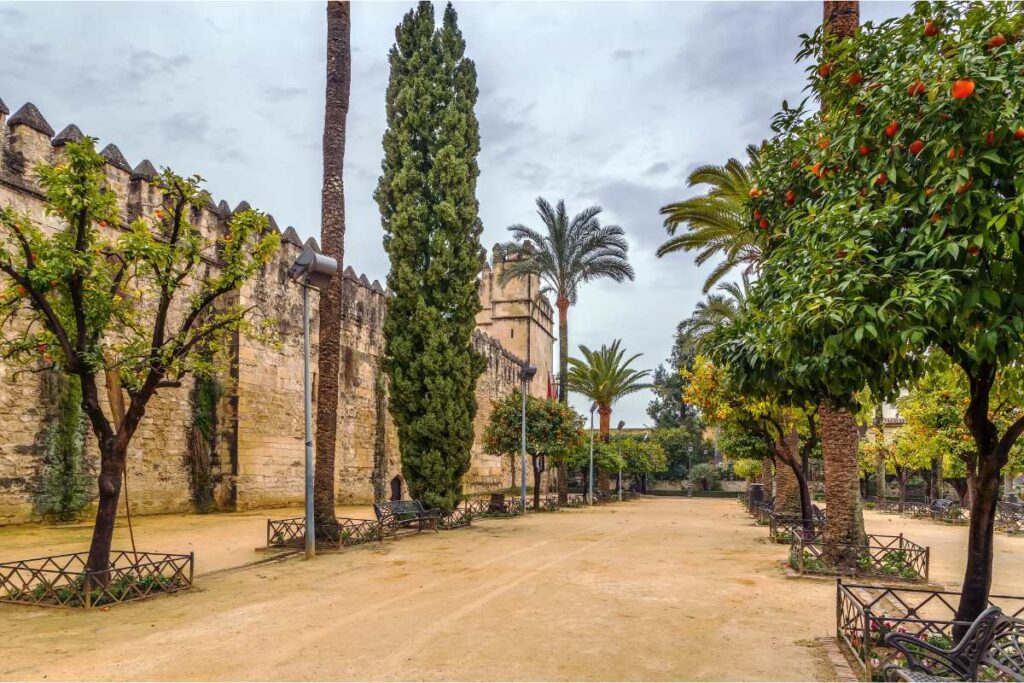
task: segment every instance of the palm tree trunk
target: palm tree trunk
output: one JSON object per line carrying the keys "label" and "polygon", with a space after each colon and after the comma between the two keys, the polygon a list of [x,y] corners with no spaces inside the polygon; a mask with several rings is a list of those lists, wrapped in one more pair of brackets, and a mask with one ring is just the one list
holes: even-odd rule
{"label": "palm tree trunk", "polygon": [[767,457],[762,460],[762,471],[760,476],[763,492],[763,496],[766,501],[774,497],[774,487],[773,460]]}
{"label": "palm tree trunk", "polygon": [[855,0],[823,0],[823,24],[828,31],[838,37],[844,38],[853,36],[859,26],[859,2]]}
{"label": "palm tree trunk", "polygon": [[[568,313],[569,303],[567,298],[559,297],[557,303],[559,318],[559,401],[568,405],[567,377],[568,371]],[[568,503],[568,467],[566,463],[558,464],[557,475],[558,497],[560,506]]]}
{"label": "palm tree trunk", "polygon": [[610,418],[612,411],[610,406],[599,406],[598,410],[599,416],[599,437],[604,443],[608,443],[610,440]]}
{"label": "palm tree trunk", "polygon": [[347,115],[349,106],[351,73],[350,18],[350,5],[348,1],[331,0],[327,4],[327,51],[326,96],[323,141],[323,173],[321,219],[321,245],[323,253],[337,260],[339,269],[320,295],[319,322],[318,388],[314,490],[314,514],[318,531],[334,529],[335,521],[335,460],[341,348],[341,327],[343,288],[342,264],[344,253],[345,216],[343,174]]}
{"label": "palm tree trunk", "polygon": [[835,409],[826,400],[819,405],[819,416],[821,428],[821,441],[825,475],[825,485],[827,512],[823,552],[827,562],[841,568],[854,566],[861,548],[866,542],[859,486],[858,455],[859,434],[853,417],[848,411]]}
{"label": "palm tree trunk", "polygon": [[799,449],[799,438],[795,429],[787,433],[783,443],[777,443],[775,447],[777,452],[776,483],[777,494],[776,495],[774,511],[792,518],[802,518],[802,505],[800,485],[792,464],[788,462],[790,453],[796,459]]}

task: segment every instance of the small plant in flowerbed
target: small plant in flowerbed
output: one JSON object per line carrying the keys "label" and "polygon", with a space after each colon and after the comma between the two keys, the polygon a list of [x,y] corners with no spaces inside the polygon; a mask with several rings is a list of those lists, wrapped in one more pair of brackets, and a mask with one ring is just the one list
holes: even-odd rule
{"label": "small plant in flowerbed", "polygon": [[858,572],[866,574],[880,574],[884,576],[913,580],[922,578],[918,571],[914,568],[909,553],[904,550],[893,550],[886,554],[877,566],[869,553],[863,553],[859,556],[857,564]]}
{"label": "small plant in flowerbed", "polygon": [[[803,572],[816,573],[834,573],[834,569],[830,567],[820,558],[816,556],[808,550],[803,549]],[[799,551],[796,547],[792,547],[790,553],[790,566],[794,569],[800,570],[801,565]]]}
{"label": "small plant in flowerbed", "polygon": [[158,575],[136,576],[126,575],[111,581],[105,589],[97,587],[87,591],[85,585],[85,577],[79,577],[70,583],[59,587],[43,581],[31,589],[12,589],[7,592],[6,599],[13,602],[29,602],[35,604],[51,605],[71,607],[81,607],[87,604],[93,607],[99,607],[119,602],[131,595],[146,595],[156,592],[166,592],[177,587],[188,587],[182,578]]}

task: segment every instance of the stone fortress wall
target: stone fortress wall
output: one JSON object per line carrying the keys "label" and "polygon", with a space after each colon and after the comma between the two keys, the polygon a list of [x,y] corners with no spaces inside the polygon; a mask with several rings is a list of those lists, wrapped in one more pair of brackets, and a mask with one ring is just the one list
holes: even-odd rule
{"label": "stone fortress wall", "polygon": [[[260,274],[235,294],[240,304],[254,306],[255,317],[272,320],[278,343],[270,345],[239,335],[231,368],[218,382],[224,391],[217,407],[216,440],[208,458],[216,509],[229,510],[298,504],[303,498],[303,436],[301,290],[287,279],[286,270],[305,245],[290,226],[282,232],[281,249]],[[340,503],[363,503],[390,496],[393,480],[401,471],[396,431],[387,408],[386,380],[378,366],[383,347],[382,325],[388,296],[381,284],[347,267],[344,271],[343,339],[338,418],[337,490]],[[503,258],[496,248],[494,266],[484,263],[481,279],[481,311],[472,343],[488,360],[477,387],[478,409],[471,467],[463,482],[466,492],[493,490],[510,484],[509,462],[484,453],[479,441],[494,402],[517,388],[519,366],[525,359],[540,368],[530,388],[532,395],[548,396],[551,384],[553,338],[551,306],[541,294],[538,278],[499,284]],[[36,520],[36,502],[44,488],[46,431],[55,413],[47,373],[29,373],[0,362],[0,421],[5,436],[0,442],[0,525]],[[132,512],[142,514],[192,510],[188,437],[193,427],[192,378],[179,388],[162,389],[153,400],[129,450],[128,475]],[[0,100],[0,206],[13,205],[47,230],[60,227],[47,213],[33,175],[34,166],[59,160],[65,144],[83,134],[72,124],[56,135],[41,113],[29,102],[12,115]],[[147,159],[132,167],[114,144],[103,147],[110,187],[117,193],[124,222],[150,214],[162,204],[160,194],[150,184],[157,171]],[[192,219],[208,236],[223,231],[232,214],[250,207],[244,200],[234,210],[224,201],[211,203]],[[99,457],[90,431],[86,445],[86,469],[91,482]],[[314,368],[317,349],[318,309],[316,295],[311,297],[311,340]],[[208,259],[205,268],[217,268],[216,260]],[[279,230],[271,216],[271,229]]]}

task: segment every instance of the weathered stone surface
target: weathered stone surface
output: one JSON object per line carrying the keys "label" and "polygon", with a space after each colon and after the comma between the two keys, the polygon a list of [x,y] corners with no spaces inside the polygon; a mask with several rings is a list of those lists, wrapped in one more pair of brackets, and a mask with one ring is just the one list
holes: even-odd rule
{"label": "weathered stone surface", "polygon": [[[296,230],[286,228],[279,252],[255,279],[233,295],[235,303],[255,306],[255,318],[271,324],[279,343],[267,344],[239,335],[235,366],[220,379],[225,394],[218,408],[218,444],[209,466],[215,482],[214,498],[218,509],[243,509],[299,503],[303,497],[303,378],[301,289],[288,280],[286,272],[303,247]],[[390,493],[390,482],[401,474],[397,434],[387,409],[386,384],[378,369],[383,346],[382,325],[389,297],[381,285],[345,268],[336,468],[338,503],[365,502]],[[538,294],[539,282],[497,284],[498,268],[489,274],[480,298],[487,313],[478,318],[479,330],[473,337],[474,346],[488,361],[477,387],[478,412],[474,424],[477,436],[464,486],[467,492],[507,487],[511,473],[509,460],[484,454],[479,440],[495,402],[517,388],[519,366],[525,358],[541,368],[530,392],[545,397],[553,358],[549,303]],[[150,405],[129,450],[128,471],[131,510],[138,514],[181,511],[191,509],[187,463],[188,435],[192,425],[190,398],[191,378],[180,388],[162,389]],[[0,525],[33,520],[33,505],[43,485],[45,431],[52,413],[38,376],[0,362],[0,489]],[[119,166],[108,174],[110,188],[117,193],[124,223],[137,216],[150,216],[162,201],[159,191],[147,182],[157,175],[152,164],[144,160],[130,174]],[[47,215],[40,197],[23,181],[7,181],[22,172],[8,167],[6,153],[0,166],[0,205],[26,212],[46,232],[60,228],[57,217]],[[29,130],[30,135],[14,141],[14,160],[20,164],[48,162],[53,149],[49,138]],[[224,201],[203,208],[193,222],[209,237],[219,235],[232,212]],[[312,365],[316,369],[318,303],[316,294],[311,296]],[[90,431],[87,439],[86,470],[94,474],[99,455]],[[217,269],[215,260],[206,260],[201,267],[205,273]],[[249,208],[244,201],[234,211]]]}

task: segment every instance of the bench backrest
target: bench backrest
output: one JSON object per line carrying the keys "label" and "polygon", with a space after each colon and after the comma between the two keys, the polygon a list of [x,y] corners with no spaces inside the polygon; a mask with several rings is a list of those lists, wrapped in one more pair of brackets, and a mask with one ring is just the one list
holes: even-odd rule
{"label": "bench backrest", "polygon": [[387,501],[374,504],[374,510],[378,520],[382,520],[386,518],[410,516],[415,516],[424,511],[422,504],[418,501],[414,500],[402,500],[400,501]]}
{"label": "bench backrest", "polygon": [[1000,680],[1024,681],[1024,620],[1012,618],[1004,615],[999,618],[994,631],[994,637],[982,656],[980,662],[981,667],[991,667],[1001,672]]}

